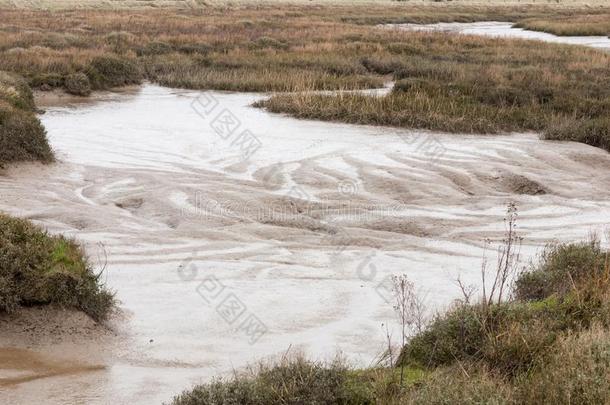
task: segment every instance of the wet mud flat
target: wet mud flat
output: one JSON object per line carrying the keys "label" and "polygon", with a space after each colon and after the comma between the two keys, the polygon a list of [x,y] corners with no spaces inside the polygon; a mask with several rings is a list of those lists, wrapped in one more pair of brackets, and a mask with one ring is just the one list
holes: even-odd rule
{"label": "wet mud flat", "polygon": [[[188,386],[260,358],[284,353],[289,346],[319,359],[343,352],[352,362],[367,366],[384,345],[381,324],[394,319],[385,284],[392,274],[405,273],[421,290],[430,309],[440,310],[460,295],[455,279],[458,275],[467,283],[478,284],[486,239],[501,240],[507,203],[514,200],[519,208],[519,230],[524,238],[524,262],[549,242],[578,240],[605,229],[610,219],[610,156],[604,151],[583,144],[541,141],[536,134],[473,136],[297,120],[250,107],[253,102],[266,95],[176,90],[147,85],[126,93],[98,95],[92,102],[79,103],[63,100],[59,107],[48,101],[42,120],[60,162],[51,166],[24,165],[6,170],[0,178],[0,209],[14,215],[29,218],[55,232],[62,232],[83,241],[93,262],[106,267],[104,278],[117,293],[122,313],[108,332],[90,332],[114,348],[90,359],[80,353],[101,353],[97,337],[71,342],[82,352],[58,352],[51,347],[0,331],[1,354],[8,361],[24,354],[32,360],[20,369],[12,364],[2,370],[2,395],[15,403],[42,401],[80,403],[161,403]],[[57,363],[70,365],[57,371]]]}

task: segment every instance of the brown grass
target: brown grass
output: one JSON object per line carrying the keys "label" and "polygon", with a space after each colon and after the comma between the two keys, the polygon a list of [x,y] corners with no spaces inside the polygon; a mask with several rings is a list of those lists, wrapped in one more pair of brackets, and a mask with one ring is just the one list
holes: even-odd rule
{"label": "brown grass", "polygon": [[561,36],[610,36],[610,13],[604,13],[600,14],[544,18],[529,18],[519,22],[514,26],[531,30],[546,32]]}
{"label": "brown grass", "polygon": [[[363,68],[362,59],[384,49],[387,41],[397,41],[396,37],[370,25],[385,22],[419,22],[496,20],[519,21],[525,18],[563,18],[586,13],[602,20],[604,8],[581,10],[562,7],[536,6],[501,7],[393,4],[340,6],[335,4],[307,6],[286,3],[278,6],[263,5],[219,6],[193,9],[83,10],[78,11],[0,10],[0,69],[23,74],[34,87],[65,87],[67,76],[77,73],[90,74],[92,61],[98,56],[115,57],[142,68],[148,79],[170,86],[253,91],[292,91],[296,89],[335,89],[380,86],[379,72]],[[92,80],[93,89],[108,87],[119,82],[96,83]],[[403,34],[399,42],[408,42],[408,34]]]}
{"label": "brown grass", "polygon": [[387,41],[368,57],[366,66],[381,73],[392,73],[397,82],[392,93],[384,97],[370,97],[357,94],[319,95],[308,93],[278,95],[257,104],[274,112],[288,113],[297,117],[367,124],[431,129],[451,132],[488,133],[519,131],[542,131],[548,139],[575,140],[610,150],[610,125],[607,118],[610,114],[610,55],[586,48],[549,44],[542,45],[529,41],[496,39],[462,36],[449,37],[439,33],[408,33],[395,32],[386,35]]}
{"label": "brown grass", "polygon": [[374,88],[393,77],[398,81],[393,94],[383,98],[370,98],[355,94],[328,96],[305,94],[278,95],[262,105],[276,112],[287,112],[299,117],[359,123],[434,129],[455,132],[489,133],[511,131],[542,131],[549,139],[571,139],[606,148],[610,145],[608,132],[610,57],[605,53],[581,48],[521,41],[452,36],[441,34],[387,30],[374,25],[386,22],[420,22],[498,20],[521,22],[554,21],[564,25],[603,24],[610,9],[539,6],[509,6],[419,5],[400,3],[377,5],[310,5],[284,3],[276,4],[199,7],[190,9],[82,10],[47,11],[39,10],[0,10],[0,69],[21,74],[34,89],[62,88],[74,94],[87,95],[90,91],[139,82],[144,79],[172,87],[239,91],[282,92]]}
{"label": "brown grass", "polygon": [[384,22],[420,22],[498,20],[523,21],[560,21],[563,25],[600,24],[609,13],[605,8],[581,10],[543,6],[527,7],[419,6],[397,4],[383,6],[306,6],[285,4],[278,7],[263,6],[213,7],[190,10],[0,11],[0,69],[20,73],[34,87],[43,89],[62,88],[74,94],[86,95],[91,91],[148,80],[172,87],[241,91],[276,92],[374,88],[393,77],[398,81],[393,94],[382,98],[371,98],[356,94],[329,96],[306,94],[279,95],[260,105],[272,111],[290,113],[297,117],[473,133],[488,133],[512,131],[542,131],[549,139],[571,139],[606,148],[610,147],[608,116],[610,112],[610,56],[601,52],[575,47],[548,44],[532,46],[530,42],[381,29],[373,25]]}

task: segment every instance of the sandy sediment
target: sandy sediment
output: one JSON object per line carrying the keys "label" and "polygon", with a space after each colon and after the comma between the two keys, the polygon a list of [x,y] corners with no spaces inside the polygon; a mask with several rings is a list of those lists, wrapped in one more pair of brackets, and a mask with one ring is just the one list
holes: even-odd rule
{"label": "sandy sediment", "polygon": [[[115,292],[126,315],[108,331],[75,314],[56,312],[36,319],[37,309],[26,310],[26,322],[0,328],[1,355],[11,365],[20,356],[30,359],[24,366],[4,367],[2,377],[10,399],[37,401],[36,392],[53,392],[51,403],[79,402],[73,384],[86,387],[87,399],[94,403],[160,403],[193,383],[296,346],[314,357],[330,356],[340,350],[355,362],[366,366],[384,344],[379,325],[393,319],[392,310],[380,288],[389,275],[404,273],[426,294],[428,306],[437,309],[448,305],[460,294],[454,280],[459,274],[464,282],[478,284],[485,237],[497,241],[503,236],[506,204],[514,200],[519,208],[519,230],[524,238],[523,257],[532,258],[547,241],[584,239],[592,231],[603,231],[610,221],[610,159],[607,152],[583,144],[540,141],[536,134],[509,134],[498,136],[459,135],[295,120],[249,107],[260,95],[213,92],[220,105],[239,117],[241,129],[250,129],[262,144],[246,161],[237,145],[219,135],[190,105],[201,93],[145,86],[135,93],[104,97],[95,103],[47,108],[41,118],[60,161],[52,165],[27,164],[8,168],[0,178],[0,209],[82,240],[94,265],[107,268],[102,277]],[[237,320],[226,319],[218,308],[228,299],[237,298],[244,309]],[[239,325],[255,316],[265,327],[265,333],[254,341]],[[201,286],[212,279],[224,288],[217,298],[206,295]],[[431,140],[442,146],[443,154],[431,157],[420,145]]]}

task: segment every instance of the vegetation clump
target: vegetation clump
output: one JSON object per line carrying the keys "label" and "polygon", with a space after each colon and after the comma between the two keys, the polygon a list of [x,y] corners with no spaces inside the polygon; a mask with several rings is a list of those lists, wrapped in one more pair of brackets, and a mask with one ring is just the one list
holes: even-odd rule
{"label": "vegetation clump", "polygon": [[100,56],[93,59],[90,64],[87,74],[94,88],[99,89],[105,89],[140,83],[142,78],[140,70],[136,64],[127,59],[114,56]]}
{"label": "vegetation clump", "polygon": [[26,82],[15,75],[0,71],[0,167],[12,162],[23,161],[36,161],[49,162],[53,160],[53,155],[46,136],[46,132],[35,114],[34,100],[30,89]]}
{"label": "vegetation clump", "polygon": [[284,404],[351,404],[368,403],[369,399],[366,392],[360,391],[357,386],[350,383],[350,374],[346,366],[337,361],[328,365],[306,360],[301,357],[297,357],[293,359],[283,359],[277,364],[272,365],[260,364],[257,368],[241,374],[237,374],[230,380],[217,380],[211,383],[199,386],[176,397],[173,401],[174,405],[228,404],[261,405]]}
{"label": "vegetation clump", "polygon": [[171,45],[163,42],[151,42],[137,50],[138,55],[142,56],[143,55],[162,55],[167,54],[173,51],[173,50]]}
{"label": "vegetation clump", "polygon": [[[424,365],[438,372],[473,365],[476,369],[489,370],[489,375],[500,390],[508,387],[511,395],[503,394],[504,400],[497,403],[540,403],[552,399],[557,403],[604,403],[610,382],[610,369],[608,345],[610,313],[610,269],[609,252],[602,249],[597,239],[585,243],[555,244],[547,247],[536,264],[522,273],[515,279],[512,299],[492,304],[488,301],[462,302],[446,314],[437,316],[425,331],[414,336],[402,350],[399,364]],[[464,370],[462,374],[456,373],[442,384],[434,387],[445,395],[452,395],[452,386],[469,372]],[[461,403],[473,403],[463,397]],[[413,395],[421,395],[421,390],[416,390]]]}
{"label": "vegetation clump", "polygon": [[91,94],[91,84],[88,77],[83,73],[76,73],[67,76],[65,80],[65,88],[67,93],[80,96],[87,96]]}
{"label": "vegetation clump", "polygon": [[577,287],[596,279],[602,275],[605,270],[607,254],[601,247],[598,239],[586,242],[564,245],[560,244],[548,246],[541,255],[539,263],[534,267],[522,273],[515,283],[514,293],[517,300],[528,301],[541,301],[553,296],[558,297],[564,297],[568,295]]}
{"label": "vegetation clump", "polygon": [[516,23],[513,27],[545,32],[560,36],[610,36],[610,14],[605,13],[596,14],[569,16],[561,16],[542,18],[527,18]]}
{"label": "vegetation clump", "polygon": [[75,242],[62,236],[51,236],[41,229],[26,220],[13,218],[0,213],[0,312],[13,312],[22,307],[53,304],[63,307],[81,310],[97,321],[105,320],[114,306],[114,295],[106,289],[100,279],[101,275],[94,272],[84,256],[82,248]]}

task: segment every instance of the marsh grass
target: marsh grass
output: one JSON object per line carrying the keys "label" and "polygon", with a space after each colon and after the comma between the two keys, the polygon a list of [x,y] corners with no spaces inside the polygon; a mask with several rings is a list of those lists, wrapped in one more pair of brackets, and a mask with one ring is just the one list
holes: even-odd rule
{"label": "marsh grass", "polygon": [[379,51],[366,59],[365,66],[380,72],[391,73],[397,81],[391,94],[383,97],[370,97],[358,94],[318,95],[309,93],[295,94],[279,94],[256,104],[272,112],[287,113],[300,118],[328,120],[362,124],[385,125],[463,133],[489,133],[527,131],[541,131],[545,138],[577,141],[610,150],[610,85],[610,55],[583,48],[516,40],[506,40],[464,36],[450,37],[440,33],[410,33],[407,42],[400,42],[401,34],[394,31],[385,47],[385,52]]}
{"label": "marsh grass", "polygon": [[12,162],[23,161],[34,161],[51,162],[54,158],[46,136],[46,132],[35,114],[35,107],[32,93],[27,83],[16,75],[0,71],[0,167]]}
{"label": "marsh grass", "polygon": [[242,371],[235,372],[232,377],[214,380],[210,383],[197,386],[175,397],[173,401],[173,405],[234,404],[265,405],[296,404],[371,404],[376,403],[391,404],[396,403],[406,388],[411,387],[423,381],[427,374],[424,370],[413,368],[407,369],[404,376],[404,384],[400,385],[400,371],[392,368],[379,368],[355,369],[341,359],[325,362],[307,360],[301,355],[290,355],[282,358],[277,361],[261,362]]}
{"label": "marsh grass", "polygon": [[[396,49],[409,50],[409,34],[393,35],[375,27],[377,23],[398,22],[480,21],[485,20],[519,21],[525,18],[577,18],[581,14],[584,21],[591,16],[602,22],[605,8],[579,9],[546,6],[510,7],[403,5],[360,5],[348,6],[332,5],[307,7],[296,4],[282,4],[278,6],[262,5],[242,5],[238,7],[211,7],[189,10],[76,10],[66,11],[0,10],[0,56],[0,68],[26,76],[32,86],[64,87],[66,76],[76,73],[87,73],[94,89],[120,85],[125,81],[139,81],[133,67],[122,69],[122,80],[115,80],[118,71],[107,64],[100,69],[98,58],[114,58],[112,65],[135,65],[141,68],[145,65],[148,79],[169,85],[199,88],[266,91],[292,91],[297,88],[320,89],[362,88],[367,82],[361,75],[371,76],[395,73],[402,57],[396,56],[388,68],[382,66]],[[368,85],[376,85],[378,78],[369,76]],[[98,70],[99,76],[90,73],[92,69]]]}
{"label": "marsh grass", "polygon": [[[86,95],[89,91],[136,83],[146,79],[169,87],[304,94],[280,94],[258,105],[275,112],[285,112],[299,117],[357,123],[431,129],[453,132],[488,133],[519,131],[541,131],[549,139],[570,139],[609,149],[610,143],[608,132],[610,55],[595,50],[534,42],[391,30],[375,27],[378,23],[501,20],[525,24],[594,25],[604,25],[608,8],[579,8],[540,6],[511,6],[418,5],[397,3],[382,6],[368,5],[316,5],[309,7],[297,4],[266,5],[214,6],[189,10],[79,10],[64,11],[0,10],[0,69],[20,73],[32,87],[44,89],[62,88],[74,94]],[[397,81],[394,91],[386,97],[372,98],[356,94],[312,95],[310,90],[346,90],[381,87],[391,76]]]}
{"label": "marsh grass", "polygon": [[95,273],[85,257],[83,250],[75,241],[59,236],[51,236],[41,229],[28,221],[0,214],[0,312],[14,312],[20,307],[54,304],[66,308],[71,308],[83,311],[97,321],[102,321],[107,317],[114,306],[114,295],[105,288],[100,274]]}
{"label": "marsh grass", "polygon": [[201,385],[176,397],[173,402],[174,405],[219,404],[243,404],[260,405],[308,403],[314,404],[365,403],[367,399],[367,392],[358,385],[350,384],[350,376],[347,366],[337,361],[327,364],[309,361],[300,356],[289,359],[285,358],[274,364],[261,363],[246,372],[237,373],[229,380],[217,380],[209,384]]}
{"label": "marsh grass", "polygon": [[545,32],[561,36],[610,36],[610,13],[602,13],[600,14],[583,15],[543,18],[527,18],[516,23],[514,27]]}
{"label": "marsh grass", "polygon": [[[461,389],[462,395],[475,384],[478,395],[490,389],[486,395],[496,403],[540,403],[550,401],[557,403],[605,403],[609,385],[610,365],[608,354],[608,344],[610,313],[610,268],[609,253],[601,248],[597,239],[584,243],[550,245],[542,254],[539,261],[520,274],[516,281],[513,299],[490,305],[463,302],[447,313],[437,317],[424,332],[415,335],[403,349],[399,362],[408,365],[418,365],[430,368],[444,377],[436,383],[432,377],[410,394],[433,403],[441,403],[440,398],[449,398],[455,395],[454,387],[467,383],[470,388]],[[476,382],[481,370],[487,370],[483,381]],[[500,399],[493,396],[494,391],[502,393]]]}

